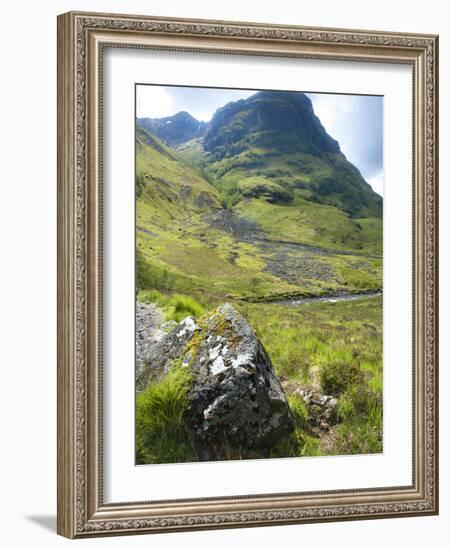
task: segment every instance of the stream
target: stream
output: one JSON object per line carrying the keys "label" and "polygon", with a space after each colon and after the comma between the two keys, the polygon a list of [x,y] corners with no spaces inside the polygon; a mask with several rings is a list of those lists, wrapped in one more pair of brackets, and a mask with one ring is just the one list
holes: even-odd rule
{"label": "stream", "polygon": [[318,302],[325,302],[332,303],[348,301],[356,301],[361,299],[378,297],[382,295],[382,291],[376,291],[378,292],[351,294],[344,294],[326,295],[318,297],[309,297],[292,299],[280,300],[272,303],[296,306]]}

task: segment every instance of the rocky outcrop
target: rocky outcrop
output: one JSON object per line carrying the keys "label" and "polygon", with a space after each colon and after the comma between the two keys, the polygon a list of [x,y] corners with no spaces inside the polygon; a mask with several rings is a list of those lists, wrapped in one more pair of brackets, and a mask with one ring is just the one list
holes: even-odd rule
{"label": "rocky outcrop", "polygon": [[[151,382],[156,381],[164,376],[177,360],[187,353],[188,345],[196,332],[200,330],[194,319],[189,317],[178,324],[171,321],[159,325],[159,327],[153,327],[153,331],[145,332],[140,325],[145,319],[137,317],[137,334],[142,334],[146,335],[148,339],[146,345],[137,345],[136,368],[136,389],[139,391],[143,390]],[[139,314],[139,308],[136,313]]]}
{"label": "rocky outcrop", "polygon": [[317,391],[309,389],[301,389],[294,393],[304,400],[308,413],[308,422],[311,428],[316,428],[323,431],[329,430],[331,426],[335,425],[337,422],[337,409],[338,399],[335,397],[323,394]]}
{"label": "rocky outcrop", "polygon": [[320,369],[317,365],[312,365],[309,372],[310,378],[308,385],[303,385],[292,379],[284,382],[284,387],[287,393],[302,400],[306,406],[307,416],[307,430],[311,433],[320,437],[339,422],[338,411],[339,398],[335,396],[326,394],[323,389],[320,382]]}
{"label": "rocky outcrop", "polygon": [[140,373],[145,367],[147,363],[150,350],[155,343],[166,335],[158,328],[163,320],[162,314],[154,304],[150,304],[136,303],[136,373]]}
{"label": "rocky outcrop", "polygon": [[150,380],[164,375],[174,364],[187,366],[193,372],[193,381],[189,396],[190,403],[186,417],[186,425],[200,460],[222,459],[225,448],[257,449],[262,454],[293,431],[294,423],[284,391],[274,372],[272,364],[263,346],[245,319],[230,304],[222,304],[207,321],[187,318],[161,340],[153,345],[147,357],[147,364],[137,375],[137,387],[142,389]]}

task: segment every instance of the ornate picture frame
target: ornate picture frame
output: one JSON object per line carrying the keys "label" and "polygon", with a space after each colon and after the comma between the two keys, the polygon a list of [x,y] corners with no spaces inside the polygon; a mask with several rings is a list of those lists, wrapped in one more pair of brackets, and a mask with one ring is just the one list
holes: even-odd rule
{"label": "ornate picture frame", "polygon": [[[71,12],[58,16],[58,533],[69,538],[202,529],[214,529],[438,514],[438,271],[438,37],[432,35],[312,28],[246,23]],[[412,229],[413,270],[412,385],[413,404],[412,433],[412,484],[404,486],[297,492],[168,500],[154,500],[150,491],[146,502],[105,502],[103,470],[103,309],[102,188],[103,184],[102,121],[103,52],[105,47],[221,54],[334,60],[410,65],[413,74]]]}

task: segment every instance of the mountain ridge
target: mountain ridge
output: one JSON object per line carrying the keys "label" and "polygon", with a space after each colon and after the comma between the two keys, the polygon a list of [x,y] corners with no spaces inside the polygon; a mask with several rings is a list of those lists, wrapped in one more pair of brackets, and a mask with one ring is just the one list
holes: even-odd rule
{"label": "mountain ridge", "polygon": [[359,170],[347,160],[336,140],[329,135],[314,111],[311,100],[302,92],[259,91],[247,98],[228,103],[216,110],[209,123],[200,122],[185,111],[159,119],[138,119],[138,123],[199,167],[208,181],[212,182],[221,193],[228,196],[227,205],[231,206],[244,197],[262,198],[272,202],[290,203],[299,195],[310,201],[338,207],[354,218],[372,216],[382,218],[382,199],[363,178]]}
{"label": "mountain ridge", "polygon": [[175,115],[159,118],[152,118],[144,117],[136,119],[140,125],[160,139],[167,145],[171,146],[175,146],[195,138],[204,135],[207,127],[207,122],[199,121],[186,111],[178,111]]}

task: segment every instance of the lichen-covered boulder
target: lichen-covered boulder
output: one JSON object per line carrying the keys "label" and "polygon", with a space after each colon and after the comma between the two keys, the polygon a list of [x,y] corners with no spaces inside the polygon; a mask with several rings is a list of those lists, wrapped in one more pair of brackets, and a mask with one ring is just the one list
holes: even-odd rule
{"label": "lichen-covered boulder", "polygon": [[230,304],[222,304],[209,319],[196,321],[188,317],[163,339],[155,344],[149,358],[148,367],[140,372],[138,387],[143,388],[155,376],[162,376],[174,365],[183,365],[193,372],[193,381],[189,396],[189,405],[186,417],[186,426],[200,459],[207,460],[224,458],[225,449],[254,449],[261,453],[269,449],[292,432],[294,428],[294,421],[283,389],[274,372],[271,361],[263,346],[246,320]]}
{"label": "lichen-covered boulder", "polygon": [[168,370],[178,358],[186,355],[191,341],[194,335],[201,330],[193,318],[188,317],[166,333],[163,329],[169,329],[173,326],[172,323],[165,323],[154,329],[153,335],[149,336],[149,343],[146,347],[141,344],[139,353],[136,358],[136,389],[139,391],[144,389],[150,382],[159,380],[166,374]]}

